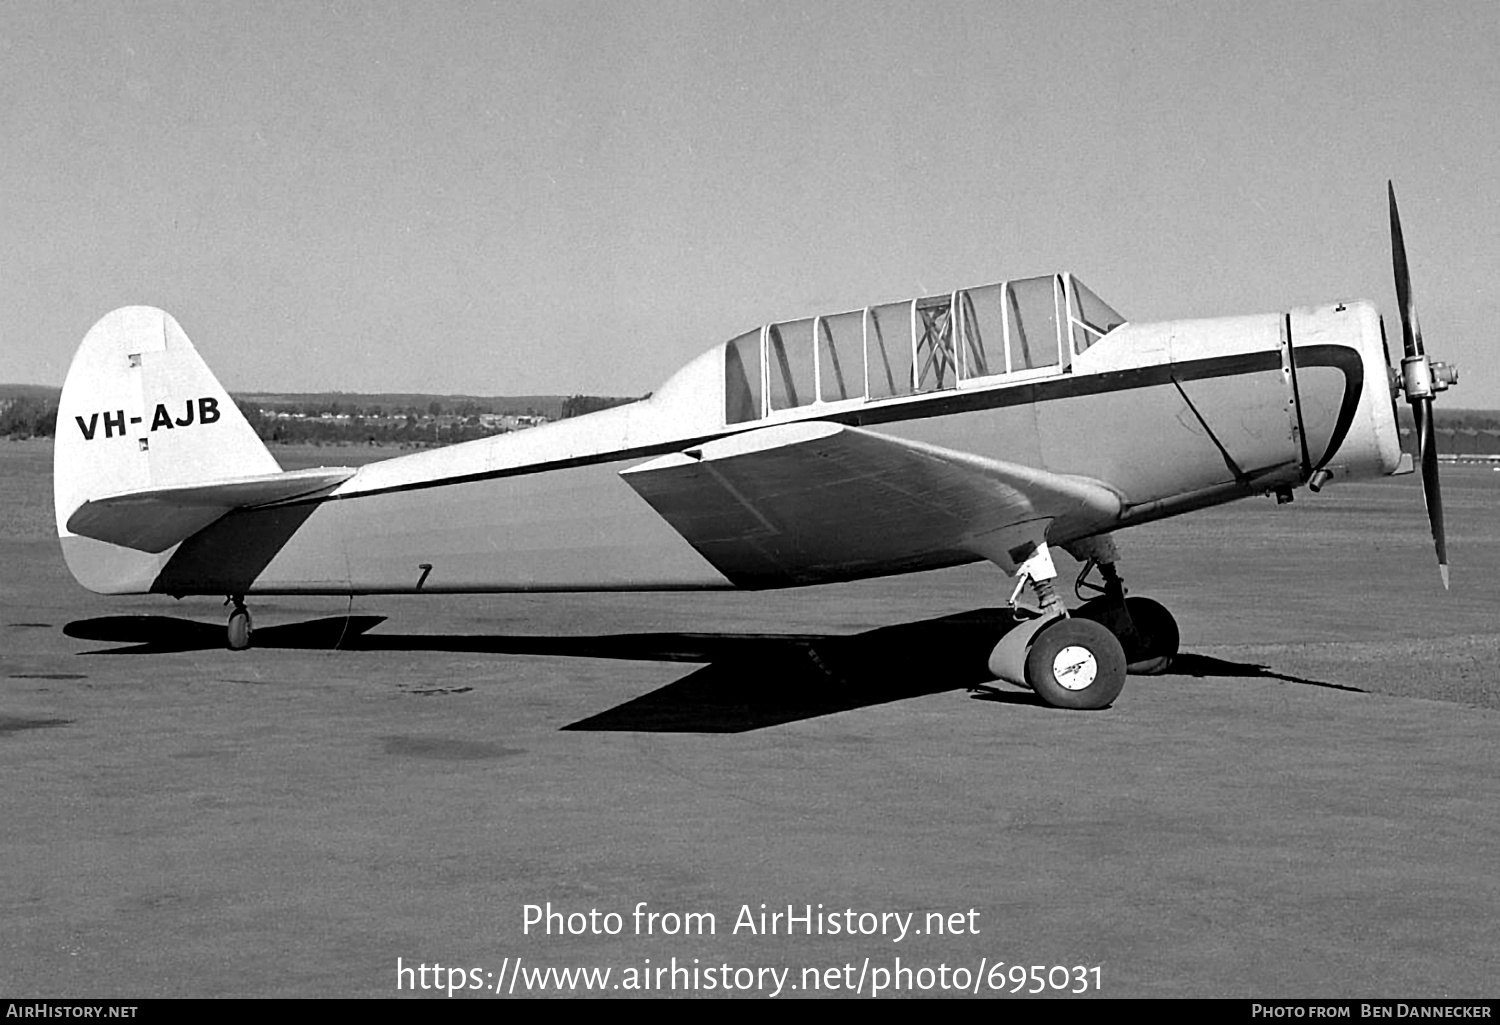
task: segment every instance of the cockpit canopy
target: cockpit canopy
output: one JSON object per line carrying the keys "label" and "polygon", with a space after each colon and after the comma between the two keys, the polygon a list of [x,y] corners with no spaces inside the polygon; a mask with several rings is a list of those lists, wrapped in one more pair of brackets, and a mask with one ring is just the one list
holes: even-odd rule
{"label": "cockpit canopy", "polygon": [[758,420],[781,411],[821,403],[877,400],[957,388],[970,381],[995,383],[1060,373],[1070,368],[1073,358],[1126,320],[1073,276],[1065,273],[1015,280],[835,314],[770,324],[742,334],[725,344],[725,420],[729,424]]}

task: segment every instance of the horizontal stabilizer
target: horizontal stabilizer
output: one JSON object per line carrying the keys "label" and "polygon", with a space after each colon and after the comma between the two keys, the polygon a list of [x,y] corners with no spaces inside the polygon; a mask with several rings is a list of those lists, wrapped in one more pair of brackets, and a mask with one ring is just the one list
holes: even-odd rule
{"label": "horizontal stabilizer", "polygon": [[753,430],[662,457],[622,472],[622,477],[699,552],[739,586],[772,586],[854,578],[900,567],[920,570],[984,557],[1008,566],[1010,550],[1056,525],[1058,535],[1075,538],[1108,528],[1119,518],[1120,496],[1097,480],[1043,471],[831,422],[803,422]]}
{"label": "horizontal stabilizer", "polygon": [[355,475],[353,468],[316,468],[117,493],[85,501],[69,518],[65,527],[72,533],[145,552],[159,553],[182,541],[234,509],[263,506],[310,496],[334,487]]}

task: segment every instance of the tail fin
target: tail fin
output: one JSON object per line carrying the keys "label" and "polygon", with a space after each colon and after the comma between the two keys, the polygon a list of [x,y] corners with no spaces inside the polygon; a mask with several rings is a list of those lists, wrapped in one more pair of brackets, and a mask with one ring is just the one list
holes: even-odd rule
{"label": "tail fin", "polygon": [[147,591],[168,554],[128,549],[79,536],[68,528],[70,518],[86,503],[105,496],[279,472],[279,466],[170,314],[152,307],[125,307],[107,314],[87,333],[71,364],[59,401],[54,463],[54,495],[57,527],[70,568],[81,583],[95,590],[116,593]]}

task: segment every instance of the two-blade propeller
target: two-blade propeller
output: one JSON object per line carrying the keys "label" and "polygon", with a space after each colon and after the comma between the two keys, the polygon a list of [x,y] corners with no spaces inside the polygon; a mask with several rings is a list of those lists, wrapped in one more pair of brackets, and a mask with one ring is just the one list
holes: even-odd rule
{"label": "two-blade propeller", "polygon": [[1433,414],[1433,398],[1435,393],[1457,383],[1456,367],[1440,362],[1434,364],[1425,353],[1413,296],[1403,238],[1393,185],[1388,181],[1388,189],[1395,284],[1402,325],[1404,352],[1401,368],[1401,387],[1413,411],[1425,501],[1443,584],[1448,589],[1449,577]]}

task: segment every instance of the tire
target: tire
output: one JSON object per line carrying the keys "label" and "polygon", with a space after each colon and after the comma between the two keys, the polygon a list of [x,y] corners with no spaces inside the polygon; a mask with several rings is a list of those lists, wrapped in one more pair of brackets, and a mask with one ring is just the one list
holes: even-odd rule
{"label": "tire", "polygon": [[1026,678],[1033,691],[1047,704],[1057,708],[1091,710],[1108,707],[1122,691],[1126,674],[1125,654],[1117,638],[1105,627],[1089,619],[1063,618],[1044,628],[1033,641],[1026,658]]}
{"label": "tire", "polygon": [[1116,603],[1104,598],[1092,599],[1075,611],[1073,616],[1099,622],[1118,637],[1126,654],[1128,672],[1137,675],[1154,675],[1166,672],[1179,649],[1180,641],[1179,631],[1173,615],[1160,603],[1148,598],[1131,596],[1124,599],[1133,630],[1126,631]]}
{"label": "tire", "polygon": [[252,622],[248,610],[242,606],[234,609],[229,616],[227,626],[227,647],[231,650],[244,650],[250,648],[252,629]]}
{"label": "tire", "polygon": [[1179,650],[1180,636],[1175,619],[1166,607],[1150,598],[1128,596],[1125,601],[1136,635],[1135,642],[1127,652],[1128,672],[1140,675],[1157,675],[1167,671]]}

